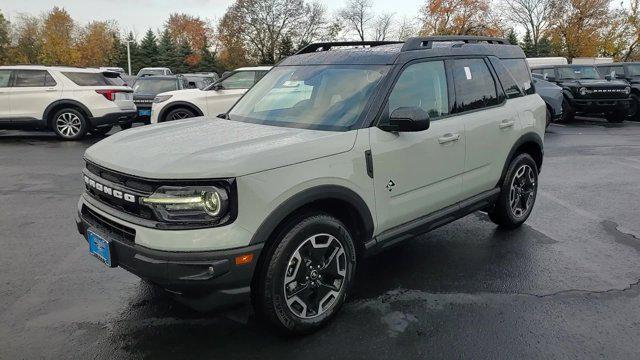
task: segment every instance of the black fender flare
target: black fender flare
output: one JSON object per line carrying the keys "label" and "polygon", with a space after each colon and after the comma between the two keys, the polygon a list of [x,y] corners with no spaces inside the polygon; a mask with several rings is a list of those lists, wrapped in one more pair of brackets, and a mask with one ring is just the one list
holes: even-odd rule
{"label": "black fender flare", "polygon": [[512,160],[515,156],[517,149],[524,144],[530,142],[537,144],[540,149],[542,155],[540,161],[538,165],[538,171],[541,171],[542,162],[544,155],[544,149],[543,142],[541,138],[537,133],[533,132],[527,132],[520,137],[514,144],[509,152],[504,164],[499,182],[498,182],[497,186],[500,187],[503,181],[506,174],[508,168]]}
{"label": "black fender flare", "polygon": [[199,107],[192,103],[185,101],[175,101],[170,103],[163,107],[163,108],[158,115],[158,122],[160,123],[164,117],[168,110],[177,107],[185,107],[195,111],[197,116],[203,116],[204,114],[202,110]]}
{"label": "black fender flare", "polygon": [[365,240],[371,238],[374,228],[373,218],[370,210],[365,201],[356,193],[352,190],[342,186],[336,185],[320,185],[300,192],[292,196],[283,202],[274,210],[268,215],[255,232],[250,242],[250,245],[266,242],[274,231],[283,220],[297,210],[315,201],[333,199],[347,202],[355,208],[364,226],[365,232]]}
{"label": "black fender flare", "polygon": [[43,114],[42,119],[46,121],[49,127],[49,117],[52,111],[55,107],[62,106],[66,105],[80,108],[84,112],[88,118],[87,120],[93,118],[93,115],[89,109],[83,104],[78,101],[70,99],[60,99],[55,101],[48,105]]}

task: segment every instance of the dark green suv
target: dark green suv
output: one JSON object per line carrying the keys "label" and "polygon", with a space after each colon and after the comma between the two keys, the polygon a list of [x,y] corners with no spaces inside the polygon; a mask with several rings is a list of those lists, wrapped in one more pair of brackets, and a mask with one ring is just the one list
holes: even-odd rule
{"label": "dark green suv", "polygon": [[626,80],[630,85],[631,89],[631,93],[630,97],[632,101],[630,110],[628,116],[630,120],[640,121],[640,95],[640,62],[631,62],[627,63],[615,63],[596,65],[596,67],[601,76],[609,80]]}
{"label": "dark green suv", "polygon": [[631,110],[631,88],[625,80],[613,80],[609,81],[603,78],[593,65],[556,65],[554,66],[538,66],[531,69],[532,73],[542,75],[546,80],[557,84],[563,89],[564,101],[563,106],[564,110],[563,121],[571,121],[576,114],[603,116],[611,123],[623,122]]}

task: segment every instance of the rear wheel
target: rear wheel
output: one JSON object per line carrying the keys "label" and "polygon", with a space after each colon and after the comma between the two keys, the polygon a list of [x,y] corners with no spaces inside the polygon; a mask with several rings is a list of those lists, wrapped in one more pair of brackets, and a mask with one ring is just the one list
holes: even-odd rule
{"label": "rear wheel", "polygon": [[177,109],[173,109],[167,113],[164,119],[165,123],[167,121],[171,121],[184,119],[194,117],[195,113],[191,110],[187,108],[175,108]]}
{"label": "rear wheel", "polygon": [[79,111],[72,108],[60,110],[54,114],[52,125],[53,130],[60,139],[67,140],[77,140],[83,137],[87,133],[88,127],[88,123],[86,117]]}
{"label": "rear wheel", "polygon": [[356,254],[353,240],[348,230],[338,219],[323,213],[313,213],[295,219],[279,234],[271,254],[265,261],[256,283],[253,295],[256,311],[279,329],[289,333],[307,333],[317,330],[331,320],[343,304],[351,286],[356,266]]}
{"label": "rear wheel", "polygon": [[516,228],[523,224],[529,216],[536,201],[538,180],[538,169],[536,164],[532,157],[527,153],[523,153],[516,156],[512,161],[507,171],[505,178],[501,187],[501,191],[497,201],[489,212],[490,219],[499,226],[507,228]]}
{"label": "rear wheel", "polygon": [[575,113],[573,108],[570,104],[565,97],[564,99],[563,97],[563,112],[561,120],[561,122],[566,123],[574,121]]}

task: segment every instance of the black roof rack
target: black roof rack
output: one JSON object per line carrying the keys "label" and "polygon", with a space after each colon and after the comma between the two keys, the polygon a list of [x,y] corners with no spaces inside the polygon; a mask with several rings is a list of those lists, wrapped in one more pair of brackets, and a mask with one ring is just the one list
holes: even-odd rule
{"label": "black roof rack", "polygon": [[399,41],[344,41],[342,42],[327,42],[313,43],[306,46],[297,52],[296,55],[301,54],[311,53],[319,51],[329,51],[332,47],[341,46],[367,46],[372,47],[384,45],[395,44],[399,44],[403,42]]}
{"label": "black roof rack", "polygon": [[402,52],[407,51],[416,50],[431,49],[434,42],[453,42],[476,43],[485,42],[490,44],[511,45],[509,41],[504,38],[481,36],[455,35],[449,35],[445,36],[440,36],[418,37],[409,38],[404,44],[401,49]]}

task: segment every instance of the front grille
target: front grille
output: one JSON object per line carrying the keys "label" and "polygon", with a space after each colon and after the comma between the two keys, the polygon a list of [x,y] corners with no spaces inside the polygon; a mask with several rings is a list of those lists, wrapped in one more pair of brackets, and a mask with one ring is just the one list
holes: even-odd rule
{"label": "front grille", "polygon": [[87,161],[86,166],[87,170],[98,177],[132,190],[149,194],[155,191],[159,185],[157,182],[148,181],[110,170],[101,167]]}
{"label": "front grille", "polygon": [[111,235],[123,240],[134,243],[136,233],[135,230],[129,227],[122,225],[103,216],[83,205],[82,208],[81,213],[83,220],[87,222],[91,226],[107,232]]}
{"label": "front grille", "polygon": [[624,88],[591,88],[587,87],[587,93],[586,97],[596,99],[607,99],[628,98],[628,94],[625,93]]}

